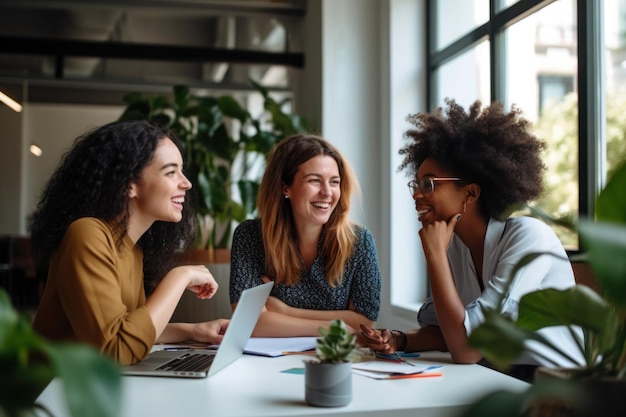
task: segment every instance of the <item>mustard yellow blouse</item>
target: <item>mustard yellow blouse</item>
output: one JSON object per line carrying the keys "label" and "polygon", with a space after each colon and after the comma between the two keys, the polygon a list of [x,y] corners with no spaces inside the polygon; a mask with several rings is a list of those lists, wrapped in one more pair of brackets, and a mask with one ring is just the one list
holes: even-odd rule
{"label": "mustard yellow blouse", "polygon": [[146,357],[156,339],[156,332],[145,305],[146,301],[143,280],[143,253],[127,235],[120,246],[107,223],[95,218],[81,218],[71,224],[51,258],[46,285],[33,325],[35,330],[44,337],[57,341],[75,341],[88,343],[124,365],[137,362]]}

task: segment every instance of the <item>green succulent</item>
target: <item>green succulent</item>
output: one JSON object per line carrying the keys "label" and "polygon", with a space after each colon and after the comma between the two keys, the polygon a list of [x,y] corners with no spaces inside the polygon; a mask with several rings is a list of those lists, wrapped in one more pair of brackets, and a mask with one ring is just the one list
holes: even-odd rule
{"label": "green succulent", "polygon": [[320,327],[319,330],[321,337],[317,339],[316,354],[320,361],[324,363],[340,363],[350,360],[351,355],[356,352],[356,335],[349,333],[346,324],[341,320],[337,319],[332,322],[329,328]]}

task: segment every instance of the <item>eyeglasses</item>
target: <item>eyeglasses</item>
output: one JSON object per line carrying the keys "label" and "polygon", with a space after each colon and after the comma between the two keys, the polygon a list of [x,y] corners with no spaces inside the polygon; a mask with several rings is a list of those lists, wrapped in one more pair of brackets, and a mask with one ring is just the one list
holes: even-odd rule
{"label": "eyeglasses", "polygon": [[445,181],[453,181],[457,182],[462,180],[461,178],[451,177],[424,177],[420,181],[412,180],[407,184],[410,191],[412,197],[420,190],[424,196],[430,196],[434,191],[436,182]]}

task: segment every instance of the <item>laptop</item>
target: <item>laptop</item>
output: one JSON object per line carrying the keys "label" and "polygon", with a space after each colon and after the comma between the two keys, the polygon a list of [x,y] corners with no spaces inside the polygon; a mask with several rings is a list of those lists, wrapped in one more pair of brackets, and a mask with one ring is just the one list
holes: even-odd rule
{"label": "laptop", "polygon": [[192,349],[181,351],[174,351],[162,350],[154,351],[145,359],[135,364],[122,367],[122,375],[202,378],[212,376],[233,362],[241,356],[254,328],[271,290],[273,281],[244,290],[233,314],[223,339],[217,350],[200,350]]}

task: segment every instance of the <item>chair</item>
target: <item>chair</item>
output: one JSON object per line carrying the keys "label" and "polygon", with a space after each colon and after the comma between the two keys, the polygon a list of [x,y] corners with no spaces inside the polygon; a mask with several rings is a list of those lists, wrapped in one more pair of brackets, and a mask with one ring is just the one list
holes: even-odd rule
{"label": "chair", "polygon": [[213,320],[219,318],[230,318],[232,315],[232,308],[230,302],[228,289],[230,273],[230,264],[211,264],[209,267],[220,288],[215,295],[210,301],[198,299],[194,293],[190,291],[185,291],[181,297],[177,306],[171,318],[170,322],[201,322]]}
{"label": "chair", "polygon": [[22,310],[36,309],[39,303],[39,298],[43,288],[43,281],[37,277],[34,261],[31,252],[31,243],[29,237],[5,235],[0,236],[0,286],[6,290],[15,308]]}
{"label": "chair", "polygon": [[10,296],[12,293],[12,244],[10,236],[0,236],[0,287],[4,288]]}

